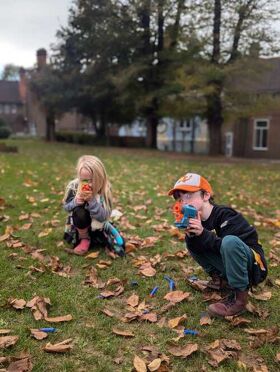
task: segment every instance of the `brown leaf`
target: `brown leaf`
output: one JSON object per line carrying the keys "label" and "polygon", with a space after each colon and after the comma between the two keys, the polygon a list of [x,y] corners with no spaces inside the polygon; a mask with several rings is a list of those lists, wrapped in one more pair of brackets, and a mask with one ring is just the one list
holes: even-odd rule
{"label": "brown leaf", "polygon": [[257,372],[269,372],[268,368],[267,367],[264,363],[264,360],[260,357],[251,353],[249,354],[251,355],[246,355],[242,354],[239,358],[238,362],[237,363],[239,368],[243,370]]}
{"label": "brown leaf", "polygon": [[67,352],[71,350],[73,346],[70,344],[72,341],[72,339],[68,339],[66,340],[56,344],[47,343],[43,349],[44,351],[54,353],[62,353]]}
{"label": "brown leaf", "polygon": [[31,330],[31,334],[35,339],[40,340],[44,339],[48,337],[48,333],[41,331],[38,329],[31,329],[30,332]]}
{"label": "brown leaf", "polygon": [[1,336],[0,339],[0,349],[8,348],[8,347],[12,346],[18,341],[19,337],[17,336]]}
{"label": "brown leaf", "polygon": [[193,344],[191,343],[189,343],[184,346],[170,346],[168,349],[168,350],[172,355],[184,358],[188,357],[190,355],[198,350],[198,345],[197,343]]}
{"label": "brown leaf", "polygon": [[134,294],[130,296],[126,301],[128,305],[134,307],[138,306],[139,302],[139,296],[135,294]]}
{"label": "brown leaf", "polygon": [[213,321],[214,320],[210,318],[209,314],[203,314],[200,319],[200,324],[201,326],[206,325],[211,325]]}
{"label": "brown leaf", "polygon": [[276,354],[275,362],[276,360],[276,362],[280,362],[280,352]]}
{"label": "brown leaf", "polygon": [[139,318],[142,320],[146,320],[152,323],[158,322],[157,321],[157,314],[155,313],[149,313],[145,314],[142,314]]}
{"label": "brown leaf", "polygon": [[26,305],[26,301],[22,299],[9,299],[8,302],[10,305],[16,309],[24,309],[24,308]]}
{"label": "brown leaf", "polygon": [[164,296],[164,300],[165,299],[173,303],[177,303],[182,301],[188,298],[191,294],[188,292],[184,292],[180,290],[176,290],[178,291],[173,291],[168,293]]}
{"label": "brown leaf", "polygon": [[187,315],[185,313],[184,315],[168,320],[168,327],[172,329],[177,327],[180,323],[187,319]]}
{"label": "brown leaf", "polygon": [[153,268],[151,263],[150,262],[146,262],[140,266],[139,271],[142,275],[149,277],[151,277],[155,275],[156,274],[156,270]]}
{"label": "brown leaf", "polygon": [[269,312],[266,310],[261,309],[257,307],[254,305],[249,301],[246,306],[246,309],[251,313],[255,314],[261,318],[261,319],[265,319],[269,316]]}
{"label": "brown leaf", "polygon": [[86,258],[89,259],[94,259],[98,257],[100,252],[98,251],[94,252],[93,252],[87,255]]}
{"label": "brown leaf", "polygon": [[135,368],[137,372],[147,372],[147,369],[145,361],[136,355],[135,356],[133,362],[134,368]]}
{"label": "brown leaf", "polygon": [[234,326],[240,326],[251,323],[251,320],[241,317],[238,317],[228,316],[224,318],[229,321],[230,321],[230,323]]}
{"label": "brown leaf", "polygon": [[49,298],[44,298],[39,296],[35,296],[33,299],[28,302],[27,301],[26,307],[30,307],[33,313],[35,320],[40,320],[45,318],[48,316],[47,309],[47,305],[51,304]]}
{"label": "brown leaf", "polygon": [[255,294],[253,293],[249,294],[252,295],[250,296],[258,300],[265,301],[267,301],[271,299],[272,293],[269,291],[265,291],[259,294]]}
{"label": "brown leaf", "polygon": [[151,361],[148,365],[148,370],[151,371],[157,371],[159,368],[161,364],[162,360],[159,358],[154,359],[152,362]]}
{"label": "brown leaf", "polygon": [[0,335],[5,335],[10,333],[12,331],[9,329],[0,329]]}
{"label": "brown leaf", "polygon": [[127,337],[135,337],[135,336],[131,331],[125,330],[121,330],[114,327],[112,328],[112,332],[120,336]]}
{"label": "brown leaf", "polygon": [[1,236],[0,237],[0,242],[2,242],[8,239],[9,239],[10,235],[11,234],[5,234]]}
{"label": "brown leaf", "polygon": [[64,316],[52,317],[45,317],[45,320],[48,322],[56,323],[61,322],[65,322],[73,320],[73,318],[71,314],[68,314]]}
{"label": "brown leaf", "polygon": [[102,311],[104,314],[110,317],[114,317],[114,313],[109,310],[110,309],[104,308]]}
{"label": "brown leaf", "polygon": [[10,364],[7,369],[7,372],[27,372],[32,371],[33,366],[31,361],[30,358],[31,357],[22,357],[24,358],[19,357],[19,359],[14,361],[11,363]]}

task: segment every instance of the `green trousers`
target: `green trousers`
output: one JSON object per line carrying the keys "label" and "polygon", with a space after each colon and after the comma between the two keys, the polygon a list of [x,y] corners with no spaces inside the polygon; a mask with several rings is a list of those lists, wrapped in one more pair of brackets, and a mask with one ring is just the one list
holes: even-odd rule
{"label": "green trousers", "polygon": [[196,262],[210,275],[215,273],[226,279],[231,287],[243,291],[249,289],[249,274],[252,269],[254,259],[252,250],[239,238],[232,235],[228,235],[223,238],[219,253],[215,253],[211,251],[207,251],[200,253],[195,253],[190,250],[190,253]]}

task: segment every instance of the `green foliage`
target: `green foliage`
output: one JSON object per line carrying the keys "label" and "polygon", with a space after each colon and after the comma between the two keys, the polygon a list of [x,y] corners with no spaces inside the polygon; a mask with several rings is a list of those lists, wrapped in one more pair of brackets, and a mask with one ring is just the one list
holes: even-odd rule
{"label": "green foliage", "polygon": [[55,137],[56,141],[60,142],[64,142],[77,144],[90,145],[105,145],[105,139],[103,138],[99,138],[94,135],[78,132],[56,132]]}
{"label": "green foliage", "polygon": [[4,139],[9,137],[11,134],[11,130],[4,120],[5,119],[0,118],[0,138]]}
{"label": "green foliage", "polygon": [[18,80],[19,78],[20,67],[13,64],[8,64],[4,66],[4,69],[2,73],[1,79],[4,80]]}

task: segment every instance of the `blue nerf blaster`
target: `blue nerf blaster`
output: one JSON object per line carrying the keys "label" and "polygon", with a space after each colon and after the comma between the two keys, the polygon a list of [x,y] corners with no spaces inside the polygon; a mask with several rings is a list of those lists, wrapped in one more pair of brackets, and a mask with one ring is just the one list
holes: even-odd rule
{"label": "blue nerf blaster", "polygon": [[125,255],[125,242],[124,240],[118,231],[111,223],[107,221],[104,225],[104,226],[103,230],[108,240],[109,244],[109,248],[115,252],[117,254],[122,257]]}
{"label": "blue nerf blaster", "polygon": [[183,206],[181,202],[176,202],[173,208],[173,212],[175,216],[175,220],[174,224],[177,228],[181,229],[185,229],[189,224],[189,218],[196,218],[197,214],[197,211],[195,207],[191,205],[184,205]]}

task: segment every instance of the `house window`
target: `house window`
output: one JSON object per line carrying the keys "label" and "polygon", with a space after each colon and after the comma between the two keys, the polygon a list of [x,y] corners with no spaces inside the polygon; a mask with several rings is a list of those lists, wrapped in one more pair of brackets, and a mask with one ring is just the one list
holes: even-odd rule
{"label": "house window", "polygon": [[16,114],[17,112],[17,107],[14,103],[12,106],[11,104],[11,112],[12,114]]}
{"label": "house window", "polygon": [[267,150],[268,148],[268,138],[269,120],[267,119],[258,119],[254,121],[254,128],[253,145],[253,149],[256,150]]}
{"label": "house window", "polygon": [[4,107],[4,113],[6,114],[10,114],[10,105],[9,104],[5,104]]}
{"label": "house window", "polygon": [[192,128],[192,121],[190,120],[182,120],[179,125],[179,130],[182,131],[187,132],[191,132]]}

